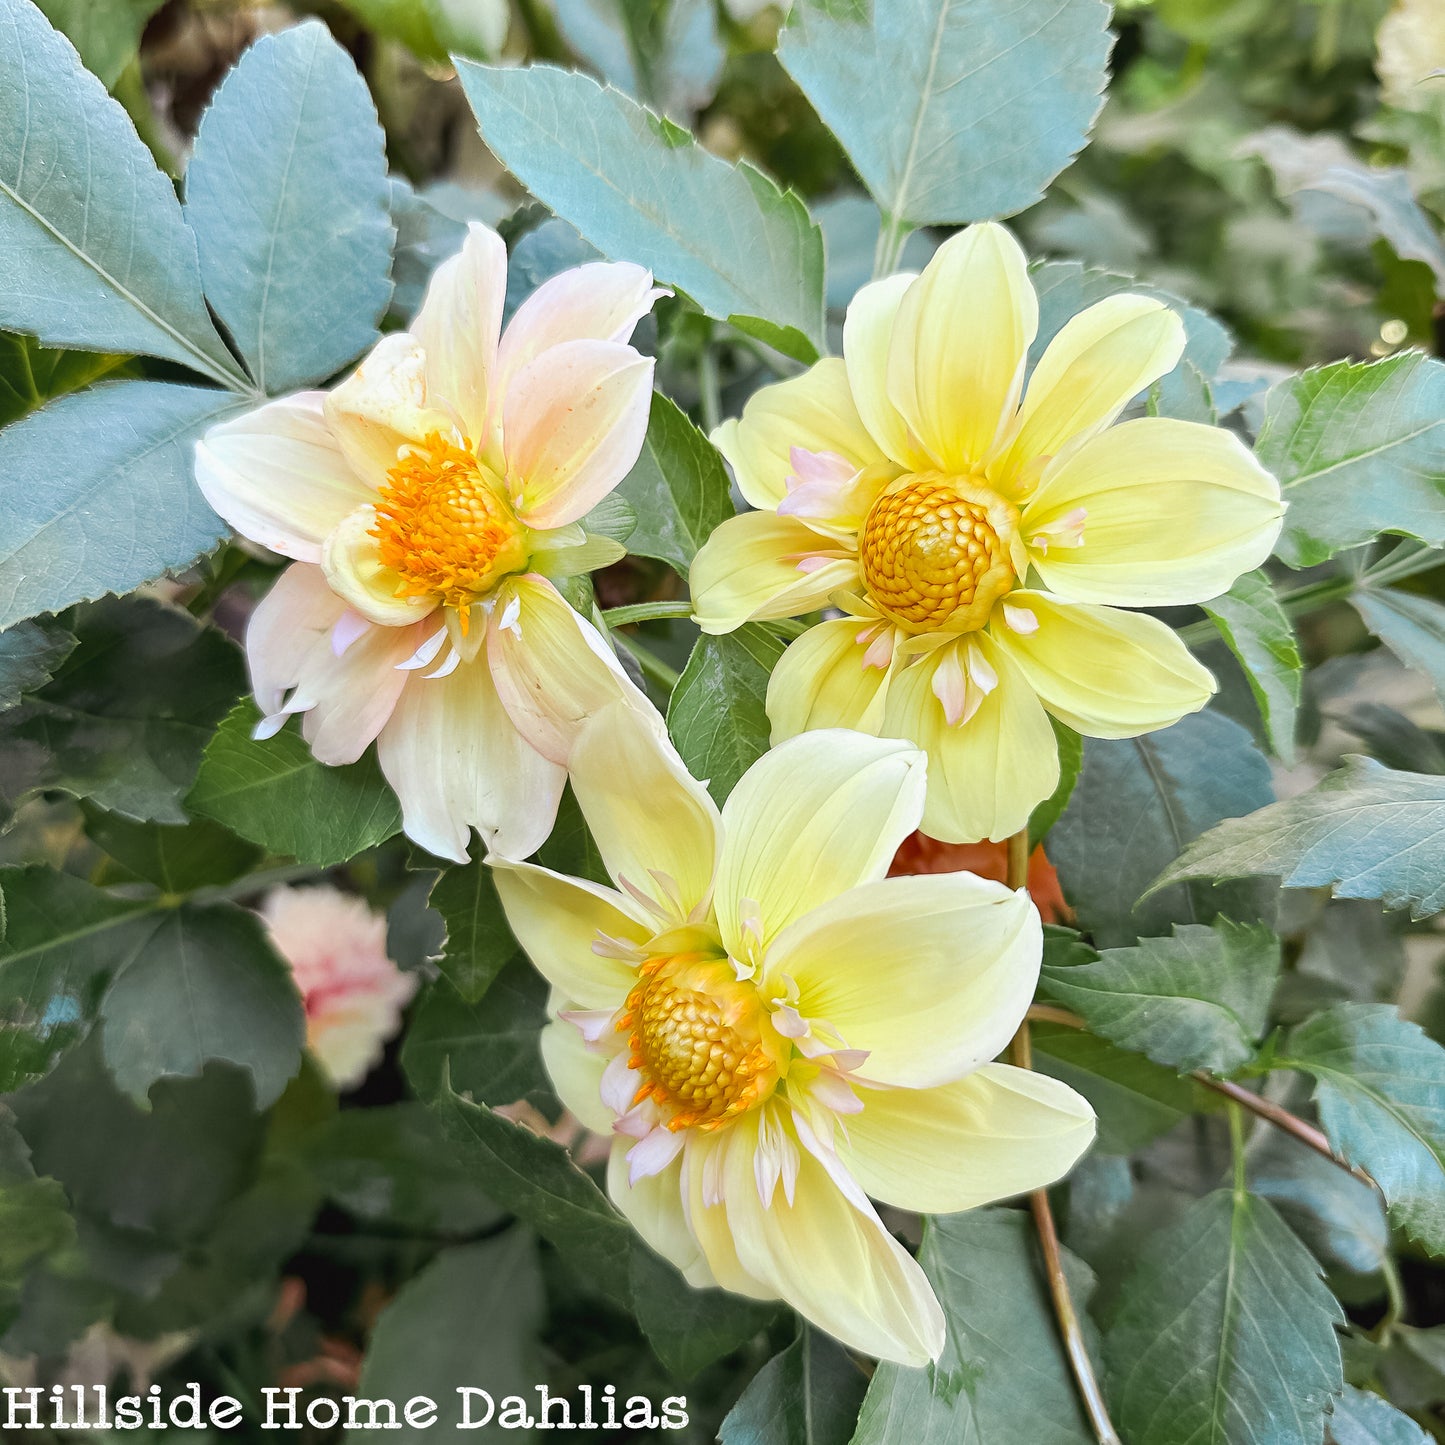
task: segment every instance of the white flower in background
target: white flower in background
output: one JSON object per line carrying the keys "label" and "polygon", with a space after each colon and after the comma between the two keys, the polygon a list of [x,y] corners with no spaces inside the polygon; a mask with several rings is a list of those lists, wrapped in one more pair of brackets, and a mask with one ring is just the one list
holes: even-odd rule
{"label": "white flower in background", "polygon": [[1403,109],[1421,109],[1433,104],[1445,104],[1445,0],[1399,0],[1378,29],[1376,68],[1386,101]]}
{"label": "white flower in background", "polygon": [[574,790],[615,888],[494,858],[496,883],[515,936],[554,989],[542,1051],[560,1099],[593,1132],[612,1135],[609,1192],[643,1237],[695,1283],[786,1302],[849,1346],[911,1366],[937,1358],[944,1344],[944,1316],[925,1273],[882,1223],[869,1198],[928,1214],[960,1211],[1043,1186],[1064,1175],[1094,1138],[1093,1109],[1064,1083],[994,1061],[1024,1019],[1041,967],[1041,921],[1027,894],[963,873],[885,878],[899,844],[917,827],[925,802],[925,755],[907,744],[840,730],[807,732],[765,755],[739,781],[721,812],[669,747],[632,711],[613,705],[582,731],[571,763]]}
{"label": "white flower in background", "polygon": [[210,430],[197,448],[197,480],[208,501],[241,535],[295,560],[256,609],[245,637],[252,684],[265,718],[256,735],[269,737],[297,712],[316,759],[327,764],[353,763],[375,739],[381,767],[402,803],[406,833],[437,856],[464,861],[473,826],[498,853],[521,857],[533,852],[551,832],[576,722],[619,696],[651,712],[595,629],[568,605],[553,582],[594,570],[624,555],[619,543],[586,533],[583,520],[629,473],[642,447],[650,409],[653,364],[626,341],[659,294],[648,271],[634,265],[593,263],[553,277],[527,299],[501,335],[508,260],[499,236],[475,223],[461,252],[438,268],[412,329],[384,337],[355,372],[331,391],[285,397]]}
{"label": "white flower in background", "polygon": [[275,888],[265,899],[261,911],[277,950],[290,965],[305,1008],[308,1048],[319,1065],[340,1091],[356,1087],[382,1056],[384,1044],[398,1031],[403,1010],[416,990],[416,977],[402,972],[386,953],[386,917],[373,912],[361,898],[324,886]]}

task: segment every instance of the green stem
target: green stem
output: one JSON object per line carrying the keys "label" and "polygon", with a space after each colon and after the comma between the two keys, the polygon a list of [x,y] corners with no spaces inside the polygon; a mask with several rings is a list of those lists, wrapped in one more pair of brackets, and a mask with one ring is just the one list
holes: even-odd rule
{"label": "green stem", "polygon": [[571,59],[568,49],[552,16],[546,7],[535,0],[517,0],[517,10],[527,34],[533,59],[568,63]]}
{"label": "green stem", "polygon": [[619,627],[645,621],[667,619],[684,619],[692,616],[692,605],[690,601],[682,599],[619,606],[606,610],[601,614],[609,627]]}
{"label": "green stem", "polygon": [[1392,1255],[1387,1253],[1382,1257],[1381,1266],[1387,1293],[1387,1305],[1384,1315],[1371,1332],[1371,1339],[1381,1347],[1387,1345],[1395,1327],[1403,1321],[1407,1302],[1398,1267]]}
{"label": "green stem", "polygon": [[675,688],[681,675],[634,638],[620,633],[613,633],[611,638],[632,656],[644,673],[669,692]]}
{"label": "green stem", "polygon": [[1230,1134],[1233,1163],[1233,1184],[1236,1203],[1244,1204],[1248,1193],[1245,1162],[1244,1110],[1232,1098],[1226,1105]]}
{"label": "green stem", "polygon": [[906,241],[914,228],[906,222],[895,218],[886,213],[882,213],[879,235],[876,245],[872,276],[875,280],[893,273],[898,267]]}
{"label": "green stem", "polygon": [[721,399],[716,357],[710,341],[703,344],[698,363],[698,383],[704,433],[710,435],[721,422]]}

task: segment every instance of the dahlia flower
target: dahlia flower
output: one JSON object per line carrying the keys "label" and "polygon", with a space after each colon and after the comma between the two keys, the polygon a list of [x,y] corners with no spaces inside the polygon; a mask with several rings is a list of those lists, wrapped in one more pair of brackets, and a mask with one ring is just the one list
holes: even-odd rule
{"label": "dahlia flower", "polygon": [[270,736],[297,712],[316,759],[332,765],[355,761],[375,738],[381,767],[401,801],[407,835],[441,857],[464,860],[473,826],[494,851],[523,857],[544,842],[554,820],[572,731],[580,718],[619,696],[647,708],[594,628],[575,613],[552,583],[614,561],[624,549],[585,531],[585,517],[629,473],[648,426],[653,364],[625,341],[657,296],[649,271],[629,264],[587,264],[545,282],[520,308],[501,336],[507,253],[496,233],[474,224],[460,253],[438,268],[412,329],[385,336],[354,373],[331,391],[292,395],[210,429],[196,450],[197,480],[207,500],[240,534],[294,560],[252,616],[246,640],[253,689],[265,717],[257,736]]}
{"label": "dahlia flower", "polygon": [[925,833],[948,842],[1000,839],[1019,830],[1059,780],[1057,747],[1049,716],[1089,736],[1119,739],[1167,726],[1206,703],[1214,680],[1162,621],[1120,608],[1190,604],[1215,597],[1269,556],[1283,513],[1277,482],[1227,430],[1152,416],[1113,425],[1128,401],[1177,364],[1185,341],[1181,320],[1155,299],[1117,294],[1076,315],[1047,346],[1024,392],[1025,362],[1039,315],[1023,252],[1005,229],[987,223],[950,237],[920,276],[897,275],[863,287],[846,313],[842,359],[823,359],[802,376],[762,389],[713,435],[753,510],[722,523],[697,555],[690,575],[696,618],[707,633],[835,606],[847,615],[815,626],[790,645],[774,672],[766,701],[775,743],[811,728],[848,727],[917,743],[929,756]]}
{"label": "dahlia flower", "polygon": [[387,954],[385,917],[374,913],[362,899],[325,885],[275,888],[263,901],[261,912],[277,951],[289,963],[304,1005],[308,1051],[339,1090],[354,1089],[381,1058],[384,1045],[399,1029],[402,1012],[416,990],[416,977],[402,972]]}
{"label": "dahlia flower", "polygon": [[615,704],[582,730],[572,762],[572,783],[615,889],[528,864],[494,860],[498,889],[515,936],[554,989],[542,1052],[561,1100],[591,1130],[612,1135],[609,1193],[645,1239],[697,1285],[715,1285],[761,1299],[781,1298],[847,1344],[881,1358],[917,1366],[940,1355],[944,1315],[923,1271],[883,1224],[870,1199],[923,1212],[954,1212],[1048,1184],[1070,1169],[1095,1132],[1091,1107],[1062,1082],[993,1061],[1024,1018],[1040,968],[1041,923],[1026,894],[965,874],[885,878],[890,861],[923,812],[926,759],[908,744],[833,729],[786,741],[747,771],[720,812],[673,751],[635,714]]}

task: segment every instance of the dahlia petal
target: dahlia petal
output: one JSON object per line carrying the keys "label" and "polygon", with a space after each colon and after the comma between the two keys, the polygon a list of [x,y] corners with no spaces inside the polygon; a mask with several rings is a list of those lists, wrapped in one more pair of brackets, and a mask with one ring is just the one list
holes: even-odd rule
{"label": "dahlia petal", "polygon": [[210,506],[241,535],[288,557],[310,563],[320,562],[322,541],[347,514],[372,498],[372,491],[351,468],[324,418],[322,393],[310,392],[270,402],[243,416],[210,428],[196,447],[196,481]]}
{"label": "dahlia petal", "polygon": [[1039,624],[1035,632],[1000,631],[995,640],[1016,666],[1047,709],[1061,721],[1090,737],[1128,738],[1170,725],[1204,706],[1217,687],[1211,674],[1196,660],[1171,629],[1154,617],[1091,604],[1064,602],[1045,593],[1020,591],[1010,594],[1014,606],[1034,612]]}
{"label": "dahlia petal", "polygon": [[815,729],[846,728],[876,735],[881,727],[889,669],[870,664],[878,641],[871,637],[860,645],[858,621],[847,618],[820,622],[791,643],[773,669],[767,693],[767,709],[775,742]]}
{"label": "dahlia petal", "polygon": [[363,618],[384,627],[404,626],[421,620],[436,608],[434,596],[398,596],[404,582],[401,575],[381,561],[377,540],[372,532],[376,524],[376,509],[368,503],[348,514],[331,532],[322,548],[321,565],[329,587]]}
{"label": "dahlia petal", "polygon": [[914,273],[900,273],[863,286],[848,305],[843,332],[843,350],[849,385],[862,423],[890,460],[910,470],[926,469],[931,463],[926,453],[911,434],[906,421],[887,393],[888,359],[894,322],[904,296],[917,277]]}
{"label": "dahlia petal", "polygon": [[563,1105],[588,1129],[604,1136],[610,1134],[613,1116],[601,1099],[601,1079],[608,1062],[607,1056],[589,1049],[575,1026],[565,1020],[551,1022],[543,1028],[540,1041],[541,1054],[549,1077]]}
{"label": "dahlia petal", "polygon": [[628,1153],[631,1146],[625,1138],[614,1141],[608,1163],[607,1186],[610,1197],[648,1245],[679,1268],[690,1283],[699,1289],[715,1284],[700,1247],[688,1228],[682,1197],[682,1160],[676,1156],[658,1173],[629,1180]]}

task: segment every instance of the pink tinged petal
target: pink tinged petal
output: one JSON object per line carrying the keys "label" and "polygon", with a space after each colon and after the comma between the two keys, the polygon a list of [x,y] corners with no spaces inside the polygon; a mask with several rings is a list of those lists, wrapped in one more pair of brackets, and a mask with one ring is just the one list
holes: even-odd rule
{"label": "pink tinged petal", "polygon": [[816,453],[794,446],[789,456],[796,471],[786,479],[787,495],[776,507],[776,515],[797,517],[817,524],[821,532],[845,535],[855,532],[861,527],[871,505],[888,476],[876,467],[863,470],[835,453]]}
{"label": "pink tinged petal", "polygon": [[332,635],[347,606],[329,589],[319,568],[298,563],[284,572],[252,614],[246,636],[248,663],[257,700],[270,725],[265,735],[272,736],[290,713],[306,713],[302,731],[319,762],[336,765],[356,761],[388,721],[400,693],[402,680],[394,665],[417,645],[415,629],[368,629],[339,657],[332,647]]}
{"label": "pink tinged petal", "polygon": [[348,512],[371,499],[372,492],[351,467],[323,415],[323,393],[313,392],[273,401],[244,416],[211,428],[197,445],[195,462],[197,482],[209,505],[242,536],[295,560],[319,563],[324,539]]}
{"label": "pink tinged petal", "polygon": [[607,1065],[601,1081],[602,1098],[607,1107],[621,1120],[633,1109],[634,1099],[638,1086],[638,1075],[629,1067],[627,1054],[623,1052],[614,1056]]}
{"label": "pink tinged petal", "polygon": [[864,1109],[864,1104],[843,1072],[825,1068],[808,1087],[809,1096],[835,1115],[853,1115]]}
{"label": "pink tinged petal", "polygon": [[352,375],[324,396],[324,416],[350,467],[372,488],[380,488],[397,463],[402,447],[421,442],[433,431],[450,435],[457,427],[451,415],[429,403],[426,381],[427,359],[418,340],[404,331],[384,336]]}
{"label": "pink tinged petal", "polygon": [[506,289],[507,261],[505,245],[492,229],[473,222],[460,251],[436,268],[411,331],[424,350],[427,393],[434,403],[452,412],[465,435],[477,446],[485,443],[488,404],[492,391]]}
{"label": "pink tinged petal", "polygon": [[717,1283],[703,1258],[701,1250],[689,1229],[682,1198],[682,1159],[676,1157],[657,1174],[629,1181],[626,1160],[630,1147],[624,1138],[614,1141],[607,1168],[607,1186],[610,1197],[648,1245],[677,1266],[694,1287],[705,1288]]}
{"label": "pink tinged petal", "polygon": [[561,343],[540,354],[509,381],[503,404],[503,442],[509,488],[520,498],[518,516],[537,530],[557,528],[580,519],[613,490],[629,472],[639,456],[648,425],[654,362],[619,341],[581,340]]}
{"label": "pink tinged petal", "polygon": [[610,704],[620,701],[648,719],[661,737],[663,725],[652,705],[627,677],[604,639],[545,579],[531,575],[505,582],[486,629],[486,652],[499,698],[517,728],[539,752],[558,764],[566,764],[584,723]]}
{"label": "pink tinged petal", "polygon": [[627,1152],[628,1184],[635,1187],[639,1180],[659,1174],[668,1167],[682,1150],[685,1141],[681,1131],[675,1131],[659,1124]]}
{"label": "pink tinged petal", "polygon": [[378,755],[383,771],[401,801],[406,834],[438,857],[466,861],[471,828],[478,830],[489,850],[510,859],[535,853],[552,829],[566,771],[539,754],[522,738],[501,706],[488,667],[474,662],[437,681],[392,672],[406,682],[391,719],[379,738]]}
{"label": "pink tinged petal", "polygon": [[363,635],[372,624],[353,609],[348,608],[337,621],[331,632],[331,644],[334,655],[338,657],[344,656],[349,647]]}
{"label": "pink tinged petal", "polygon": [[1004,603],[1002,607],[1004,622],[1009,629],[1021,635],[1030,635],[1036,632],[1040,626],[1037,614],[1025,606]]}
{"label": "pink tinged petal", "polygon": [[576,267],[547,280],[521,304],[507,328],[498,353],[496,407],[500,407],[515,378],[546,351],[563,344],[578,341],[627,342],[639,320],[650,311],[657,298],[671,293],[653,286],[651,272],[631,263],[598,262]]}

